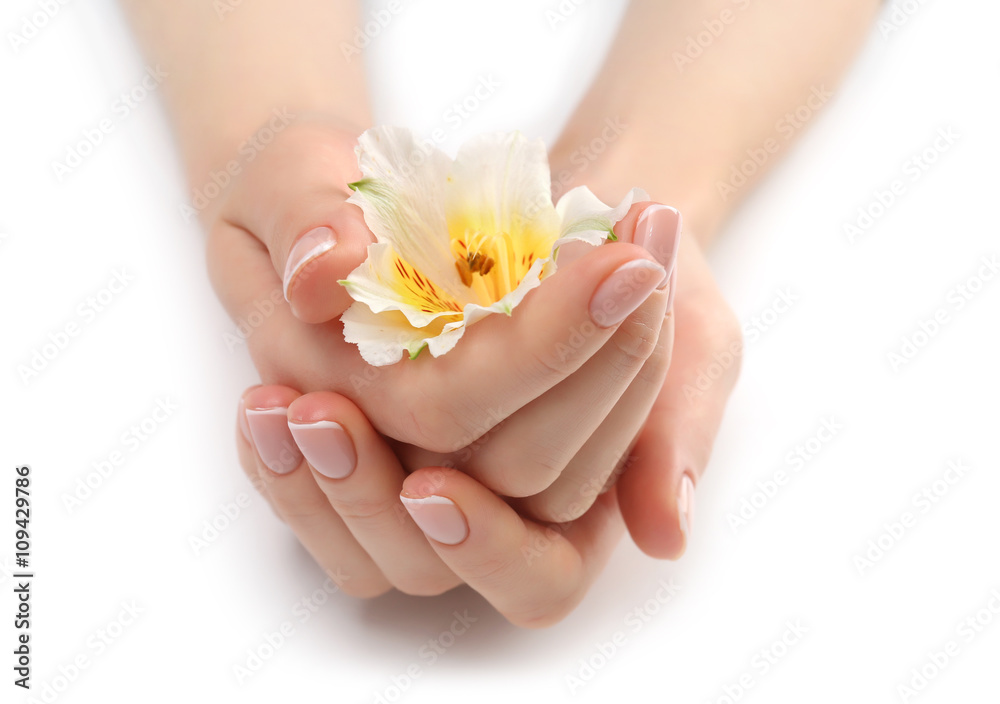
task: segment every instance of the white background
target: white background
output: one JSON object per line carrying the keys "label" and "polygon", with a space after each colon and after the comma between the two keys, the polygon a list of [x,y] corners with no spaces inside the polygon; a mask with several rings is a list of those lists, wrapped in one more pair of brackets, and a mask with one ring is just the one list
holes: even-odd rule
{"label": "white background", "polygon": [[[712,256],[722,286],[742,321],[769,320],[767,331],[749,335],[744,369],[698,497],[690,554],[676,564],[654,562],[624,541],[583,605],[556,628],[531,633],[508,626],[475,594],[462,590],[429,600],[393,594],[366,603],[335,595],[304,623],[295,605],[321,585],[322,574],[247,483],[237,466],[232,435],[237,393],[257,379],[244,348],[228,349],[223,335],[234,331],[207,284],[201,233],[179,215],[186,194],[161,106],[153,96],[123,119],[113,111],[119,94],[138,84],[144,69],[112,2],[70,2],[26,45],[14,51],[7,36],[39,9],[34,1],[8,0],[0,12],[0,217],[2,482],[11,487],[17,462],[33,466],[34,695],[81,653],[90,663],[56,702],[294,701],[373,702],[377,692],[408,702],[717,701],[745,673],[754,681],[741,702],[903,701],[895,688],[951,640],[961,650],[915,700],[921,702],[999,702],[1000,613],[970,642],[956,629],[1000,588],[999,276],[958,309],[953,290],[976,276],[983,258],[998,254],[999,6],[989,0],[924,1],[901,29],[885,37],[876,29],[842,89],[730,225]],[[471,132],[517,128],[552,142],[599,61],[624,4],[587,2],[554,28],[544,15],[556,2],[411,1],[366,50],[379,120],[428,131],[487,74],[503,86],[448,138],[449,149]],[[11,683],[13,585],[3,574],[0,639],[3,702],[26,700]],[[842,228],[896,178],[907,192],[852,243]],[[52,166],[105,116],[116,129],[61,182]],[[287,620],[295,632],[249,680],[239,684],[233,669]],[[83,331],[26,384],[16,369],[74,320]],[[903,366],[894,370],[887,357],[941,308],[950,320]],[[908,510],[917,521],[871,568],[860,570],[854,559]],[[238,519],[197,555],[188,540],[244,493],[251,498]],[[729,519],[777,469],[791,479],[738,531]],[[478,620],[436,663],[419,650],[451,624],[456,608]],[[81,505],[70,510],[63,499],[116,449],[124,460]],[[912,501],[955,461],[971,470],[925,513]],[[960,136],[916,182],[903,171],[946,127]],[[76,310],[123,268],[133,280],[91,321]],[[786,458],[832,418],[842,429],[796,473]],[[141,444],[123,439],[159,400],[169,399],[177,409]],[[93,639],[132,599],[143,613],[102,653]],[[789,621],[809,631],[764,675],[758,653],[779,641]],[[1,489],[0,556],[12,560],[13,491]],[[581,658],[600,666],[573,693],[567,675],[581,676]],[[414,663],[422,674],[401,693],[388,689]],[[767,312],[783,289],[798,301],[780,316]],[[620,632],[625,643],[604,663],[597,647]],[[662,579],[680,589],[667,605],[654,600]],[[649,615],[638,629],[625,619],[638,608]]]}

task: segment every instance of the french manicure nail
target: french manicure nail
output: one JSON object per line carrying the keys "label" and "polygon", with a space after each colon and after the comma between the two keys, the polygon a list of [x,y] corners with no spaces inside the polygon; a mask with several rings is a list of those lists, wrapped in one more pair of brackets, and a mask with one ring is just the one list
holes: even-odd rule
{"label": "french manicure nail", "polygon": [[330,250],[336,245],[336,235],[330,227],[318,227],[303,235],[295,244],[289,253],[283,278],[283,290],[286,301],[289,300],[289,291],[292,283],[307,265],[321,255]]}
{"label": "french manicure nail", "polygon": [[674,268],[679,247],[682,225],[682,217],[679,211],[672,207],[658,204],[649,207],[642,213],[637,221],[635,243],[642,246],[664,267],[668,274],[672,274]]}
{"label": "french manicure nail", "polygon": [[238,421],[241,432],[248,443],[252,444],[252,440],[247,422],[245,404],[245,403],[241,396],[238,406]]}
{"label": "french manicure nail", "polygon": [[354,471],[357,461],[357,455],[351,439],[341,425],[332,421],[321,421],[305,423],[288,421],[288,425],[296,443],[310,465],[320,474],[333,479],[341,479],[347,477]]}
{"label": "french manicure nail", "polygon": [[421,498],[417,498],[400,495],[401,501],[417,525],[429,538],[447,545],[456,545],[464,541],[468,537],[469,529],[465,517],[455,503],[448,498],[434,495]]}
{"label": "french manicure nail", "polygon": [[694,500],[694,485],[689,475],[685,473],[682,478],[678,495],[678,509],[680,528],[684,536],[686,544],[689,538],[693,520]]}
{"label": "french manicure nail", "polygon": [[302,455],[295,443],[287,424],[287,409],[283,407],[264,409],[247,409],[246,414],[251,436],[258,453],[267,467],[277,474],[286,474],[297,468],[302,461]]}
{"label": "french manicure nail", "polygon": [[621,322],[639,307],[666,279],[666,270],[655,262],[644,259],[637,259],[624,264],[610,274],[594,293],[590,303],[590,315],[595,324],[603,328],[611,327]]}

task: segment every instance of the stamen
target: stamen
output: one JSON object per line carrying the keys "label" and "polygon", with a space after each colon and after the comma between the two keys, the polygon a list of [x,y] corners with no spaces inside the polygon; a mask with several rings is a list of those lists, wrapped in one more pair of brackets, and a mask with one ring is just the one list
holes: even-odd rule
{"label": "stamen", "polygon": [[482,280],[482,293],[497,301],[517,285],[518,274],[514,259],[515,253],[512,238],[505,232],[493,235],[488,234],[480,230],[467,230],[464,237],[452,239],[451,248],[456,260],[456,268],[463,284],[470,288],[479,288],[473,276],[478,275]]}

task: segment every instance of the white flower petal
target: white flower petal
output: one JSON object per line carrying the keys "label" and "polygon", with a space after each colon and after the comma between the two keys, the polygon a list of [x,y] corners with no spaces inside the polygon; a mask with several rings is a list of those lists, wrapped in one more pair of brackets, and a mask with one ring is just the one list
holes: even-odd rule
{"label": "white flower petal", "polygon": [[446,207],[449,217],[474,217],[481,231],[493,233],[518,233],[533,232],[554,234],[559,224],[551,198],[551,180],[546,150],[541,138],[530,142],[520,132],[480,134],[462,144],[451,169],[446,198]]}
{"label": "white flower petal", "polygon": [[424,328],[414,328],[400,311],[373,312],[366,303],[354,302],[341,317],[346,342],[357,344],[364,361],[373,366],[383,366],[398,363],[404,352],[414,359],[426,346],[435,358],[451,350],[464,333],[465,323],[461,320],[448,323],[438,321]]}
{"label": "white flower petal", "polygon": [[368,305],[374,313],[386,311],[401,311],[413,327],[425,327],[441,316],[458,315],[462,309],[449,309],[444,305],[428,306],[411,294],[402,284],[394,265],[395,257],[391,243],[369,244],[367,259],[341,282],[354,300]]}
{"label": "white flower petal", "polygon": [[648,195],[643,189],[633,188],[617,206],[613,208],[605,204],[585,186],[579,186],[563,195],[556,206],[561,225],[560,232],[560,243],[572,240],[580,240],[595,244],[599,244],[613,234],[613,226],[626,215],[633,203],[650,199]]}
{"label": "white flower petal", "polygon": [[423,337],[416,328],[412,327],[400,312],[373,313],[367,304],[356,302],[349,307],[341,317],[344,328],[345,341],[357,344],[363,359],[369,364],[375,366],[383,366],[396,363],[401,359],[404,351],[418,351],[423,344]]}
{"label": "white flower petal", "polygon": [[556,270],[555,254],[563,243],[580,240],[595,245],[604,242],[635,201],[649,198],[643,191],[634,188],[616,208],[604,204],[585,187],[571,190],[553,207],[547,155],[542,141],[528,142],[520,133],[483,135],[463,144],[454,163],[434,147],[418,144],[409,130],[384,127],[370,130],[360,137],[357,152],[364,179],[355,184],[350,201],[360,206],[379,242],[370,246],[367,259],[342,282],[356,302],[342,316],[345,340],[356,344],[367,363],[378,366],[397,363],[405,352],[414,358],[426,347],[435,358],[451,350],[469,326],[494,313],[510,314],[526,295]]}
{"label": "white flower petal", "polygon": [[441,333],[436,336],[426,340],[428,349],[432,356],[438,357],[450,351],[457,343],[459,339],[463,336],[467,326],[467,321],[462,320],[446,324]]}
{"label": "white flower petal", "polygon": [[445,212],[445,190],[452,160],[434,146],[418,142],[409,129],[382,126],[371,128],[361,135],[356,152],[364,179],[351,185],[355,191],[347,201],[361,206],[367,224],[380,242],[391,242],[398,255],[454,298],[461,300],[469,298],[454,267]]}
{"label": "white flower petal", "polygon": [[582,241],[592,245],[600,245],[612,236],[614,227],[628,212],[634,203],[649,200],[648,194],[643,189],[633,188],[616,207],[607,206],[584,185],[571,190],[561,197],[556,208],[562,223],[560,237],[553,246],[553,255],[546,263],[541,275],[542,281],[557,271],[557,258],[555,254],[562,245],[572,241]]}

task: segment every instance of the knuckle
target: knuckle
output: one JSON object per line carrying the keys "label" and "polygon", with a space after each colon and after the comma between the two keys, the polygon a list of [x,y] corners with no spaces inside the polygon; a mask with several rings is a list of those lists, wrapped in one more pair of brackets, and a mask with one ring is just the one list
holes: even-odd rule
{"label": "knuckle", "polygon": [[287,521],[306,521],[322,514],[327,508],[324,501],[313,498],[294,497],[284,495],[280,492],[271,492],[271,499],[274,509]]}
{"label": "knuckle", "polygon": [[463,567],[462,574],[468,583],[475,584],[477,591],[482,587],[488,588],[499,585],[505,586],[514,583],[510,576],[516,573],[518,565],[514,564],[510,555],[496,554],[485,558],[473,564]]}
{"label": "knuckle", "polygon": [[653,327],[643,320],[630,318],[622,323],[612,340],[618,353],[617,365],[621,372],[633,371],[639,367],[656,352],[659,336],[659,327]]}
{"label": "knuckle", "polygon": [[561,379],[576,370],[581,364],[581,352],[566,345],[558,345],[550,349],[535,349],[530,352],[529,379],[530,383],[536,383],[540,380],[551,379]]}
{"label": "knuckle", "polygon": [[349,500],[330,500],[332,504],[340,517],[346,521],[351,521],[357,523],[380,523],[391,517],[391,521],[384,521],[395,526],[398,522],[397,513],[395,509],[396,502],[388,502],[382,499],[364,498],[353,498]]}

